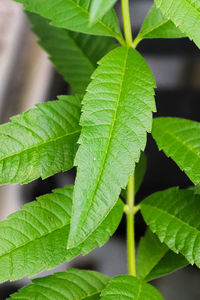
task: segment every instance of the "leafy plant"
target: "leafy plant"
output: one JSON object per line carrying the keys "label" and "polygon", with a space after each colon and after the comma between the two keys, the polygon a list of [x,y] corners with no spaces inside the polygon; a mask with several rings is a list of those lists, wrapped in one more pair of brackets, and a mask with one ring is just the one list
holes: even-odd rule
{"label": "leafy plant", "polygon": [[[16,183],[25,184],[40,177],[45,178],[61,171],[67,171],[76,165],[77,171],[75,185],[55,190],[51,193],[40,197],[35,201],[26,205],[0,223],[0,282],[19,279],[26,275],[30,277],[45,269],[50,269],[67,260],[71,259],[81,253],[85,255],[96,247],[105,244],[118,227],[124,211],[127,217],[127,245],[129,274],[112,279],[96,272],[71,269],[65,272],[34,280],[32,284],[12,295],[10,299],[125,299],[158,300],[163,298],[157,289],[147,283],[151,279],[163,276],[189,264],[195,264],[200,268],[200,193],[199,189],[200,177],[200,126],[198,122],[175,118],[157,118],[152,122],[152,112],[156,111],[154,96],[155,80],[145,60],[135,48],[145,38],[175,38],[188,37],[200,47],[200,0],[157,0],[148,14],[138,35],[132,40],[131,26],[128,0],[121,0],[125,40],[121,33],[113,6],[117,1],[91,0],[15,0],[23,4],[32,25],[33,31],[38,35],[40,44],[48,53],[51,60],[57,69],[69,83],[74,94],[70,96],[61,96],[55,101],[39,104],[33,109],[12,118],[10,122],[0,126],[0,184]],[[145,150],[147,132],[151,132],[152,127],[152,134],[160,149],[173,159],[188,176],[195,185],[187,190],[172,188],[151,195],[135,206],[135,196],[142,182],[146,167]],[[148,227],[145,236],[141,239],[136,263],[135,255],[134,220],[135,215],[140,210]]]}

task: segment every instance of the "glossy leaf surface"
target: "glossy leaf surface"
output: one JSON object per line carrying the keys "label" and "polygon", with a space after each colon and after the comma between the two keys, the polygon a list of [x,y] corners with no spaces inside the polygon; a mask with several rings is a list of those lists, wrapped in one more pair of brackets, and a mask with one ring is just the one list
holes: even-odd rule
{"label": "glossy leaf surface", "polygon": [[154,94],[154,90],[155,84],[153,76],[145,61],[137,51],[131,48],[121,47],[113,50],[100,61],[99,66],[92,76],[93,80],[88,87],[83,102],[83,113],[81,119],[82,132],[79,140],[80,146],[74,163],[78,166],[74,194],[74,202],[70,235],[68,247],[74,247],[82,242],[97,228],[99,223],[105,218],[116,202],[120,193],[121,188],[126,187],[129,177],[134,170],[135,164],[139,159],[141,150],[145,149],[147,131],[151,131],[152,113],[155,109]]}

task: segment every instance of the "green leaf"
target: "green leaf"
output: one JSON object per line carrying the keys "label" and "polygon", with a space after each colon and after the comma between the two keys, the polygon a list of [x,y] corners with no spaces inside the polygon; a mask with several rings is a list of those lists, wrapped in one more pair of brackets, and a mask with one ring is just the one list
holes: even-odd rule
{"label": "green leaf", "polygon": [[137,265],[137,275],[138,277],[147,281],[163,276],[183,267],[187,265],[188,261],[180,254],[176,254],[169,249],[165,244],[160,242],[158,238],[148,229],[144,237],[140,241],[138,252]]}
{"label": "green leaf", "polygon": [[[135,177],[134,175],[135,182],[134,187],[135,185],[135,190],[134,188],[135,193],[135,195],[138,191],[143,181],[145,173],[146,173],[147,164],[147,160],[146,156],[144,152],[141,152],[141,154],[140,159],[138,163],[136,163],[135,170]],[[126,189],[123,189],[121,192],[122,197],[125,199],[126,199]]]}
{"label": "green leaf", "polygon": [[103,221],[104,222],[100,223],[98,228],[81,244],[77,247],[68,250],[66,256],[67,260],[70,260],[81,253],[85,255],[97,247],[100,247],[104,245],[114,233],[116,230],[122,218],[124,206],[123,202],[119,199],[118,200],[114,207]]}
{"label": "green leaf", "polygon": [[163,150],[165,154],[173,159],[176,163],[188,176],[194,184],[200,184],[200,123],[193,121],[176,118],[155,118],[153,124],[152,134],[160,150]]}
{"label": "green leaf", "polygon": [[195,190],[190,189],[186,190],[180,190],[177,188],[171,188],[167,190],[155,193],[145,199],[141,204],[141,211],[145,221],[149,225],[151,230],[157,234],[161,242],[163,242],[172,250],[176,253],[180,253],[185,256],[188,261],[192,264],[196,264],[200,268],[200,221],[200,212],[199,208],[200,202],[200,195],[195,193]]}
{"label": "green leaf", "polygon": [[90,20],[91,24],[94,24],[100,19],[113,7],[117,0],[92,0],[90,11]]}
{"label": "green leaf", "polygon": [[99,299],[100,292],[106,285],[110,279],[106,276],[102,274],[98,273],[94,271],[90,271],[74,269],[69,269],[65,272],[62,272],[42,278],[34,279],[32,284],[25,287],[21,289],[16,293],[12,295],[9,299],[27,299],[34,300],[32,299],[49,300],[75,300],[86,299],[95,300]]}
{"label": "green leaf", "polygon": [[37,201],[32,202],[23,206],[21,210],[9,216],[7,220],[0,222],[0,270],[4,270],[0,275],[0,282],[19,279],[27,275],[30,277],[40,272],[45,269],[50,269],[72,258],[81,253],[85,254],[98,246],[102,246],[116,230],[123,214],[123,203],[119,200],[116,205],[104,221],[99,227],[79,248],[68,251],[66,249],[70,223],[72,202],[73,186],[68,186],[64,188],[54,190],[53,193],[39,197]]}
{"label": "green leaf", "polygon": [[17,2],[21,2],[24,6],[25,10],[36,13],[50,20],[52,25],[70,30],[88,34],[96,35],[111,36],[121,40],[122,38],[116,15],[114,10],[109,11],[102,19],[97,21],[97,23],[92,26],[90,25],[89,14],[90,5],[92,0],[50,0],[46,1],[36,0],[14,0]]}
{"label": "green leaf", "polygon": [[187,36],[177,28],[174,23],[164,16],[160,10],[154,4],[153,6],[150,10],[142,26],[139,36],[140,39],[149,38],[179,38]]}
{"label": "green leaf", "polygon": [[135,50],[131,48],[121,47],[113,50],[100,61],[100,65],[92,76],[93,80],[88,87],[83,102],[83,112],[81,120],[82,131],[79,143],[81,144],[74,163],[78,166],[76,182],[74,191],[72,220],[68,247],[75,247],[86,239],[98,226],[107,215],[117,201],[121,189],[127,185],[128,178],[134,170],[135,164],[139,159],[141,150],[144,150],[146,143],[146,132],[151,130],[152,116],[152,111],[155,110],[154,93],[155,82],[151,72],[142,56]]}
{"label": "green leaf", "polygon": [[127,275],[123,275],[113,278],[108,284],[101,294],[102,298],[100,299],[105,300],[138,300],[163,300],[163,298],[159,291],[154,287],[135,277]]}
{"label": "green leaf", "polygon": [[79,122],[80,114],[80,97],[76,96],[61,96],[58,101],[53,101],[45,103],[37,104],[35,108],[29,110],[21,115],[18,115],[11,118],[11,122],[0,125],[0,137],[1,141],[0,148],[0,184],[15,183],[27,183],[39,177],[46,178],[59,172],[68,170],[73,167],[73,162],[75,154],[77,150],[77,142],[80,132]]}
{"label": "green leaf", "polygon": [[168,19],[169,19],[184,33],[192,40],[195,42],[198,47],[200,47],[200,1],[198,0],[154,0],[156,5]]}
{"label": "green leaf", "polygon": [[97,62],[102,57],[115,46],[115,44],[112,39],[105,37],[87,35],[69,31],[61,28],[57,28],[50,25],[48,20],[32,13],[27,13],[28,16],[33,26],[32,30],[39,38],[39,44],[46,50],[49,55],[51,60],[58,71],[71,86],[75,93],[84,93],[86,88],[90,81],[91,74],[95,70]]}

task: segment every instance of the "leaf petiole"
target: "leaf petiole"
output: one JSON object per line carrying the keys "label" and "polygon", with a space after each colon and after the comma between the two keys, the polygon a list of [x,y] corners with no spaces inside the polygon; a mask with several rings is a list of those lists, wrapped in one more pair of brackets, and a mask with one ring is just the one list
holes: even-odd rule
{"label": "leaf petiole", "polygon": [[129,0],[121,0],[122,12],[123,21],[124,27],[124,33],[127,45],[130,47],[131,47],[132,41],[132,33],[131,24],[129,8]]}

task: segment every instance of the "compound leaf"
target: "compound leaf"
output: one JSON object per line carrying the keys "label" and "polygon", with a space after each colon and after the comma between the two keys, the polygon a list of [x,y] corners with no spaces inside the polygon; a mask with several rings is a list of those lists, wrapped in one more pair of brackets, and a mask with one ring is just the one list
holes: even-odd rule
{"label": "compound leaf", "polygon": [[92,0],[90,11],[90,20],[91,24],[94,24],[106,14],[114,5],[117,0]]}
{"label": "compound leaf", "polygon": [[177,188],[171,188],[167,190],[155,193],[145,199],[141,204],[141,211],[145,221],[149,225],[151,230],[157,234],[161,242],[163,242],[172,250],[176,253],[181,253],[191,264],[195,264],[200,268],[200,221],[200,211],[199,207],[200,201],[200,195],[194,192],[196,191],[191,189],[185,190],[180,190]]}
{"label": "compound leaf", "polygon": [[174,23],[164,16],[160,10],[154,4],[153,6],[150,10],[142,26],[139,36],[140,39],[149,38],[179,38],[187,36],[177,28]]}
{"label": "compound leaf", "polygon": [[153,123],[152,134],[160,150],[163,150],[166,155],[174,160],[177,164],[188,176],[194,184],[200,184],[200,123],[184,119],[174,118],[168,118],[158,118],[154,119]]}
{"label": "compound leaf", "polygon": [[42,278],[34,279],[32,284],[25,287],[21,289],[16,293],[12,295],[9,299],[13,300],[18,299],[27,299],[34,300],[32,299],[49,300],[55,299],[58,300],[73,300],[88,299],[95,300],[99,299],[100,292],[106,285],[110,279],[106,276],[102,274],[98,273],[94,271],[90,271],[74,269],[69,269],[65,272],[57,273],[53,275],[47,276]]}
{"label": "compound leaf", "polygon": [[5,271],[0,273],[0,282],[19,279],[27,275],[30,277],[40,272],[45,269],[50,269],[72,258],[81,253],[85,254],[98,246],[102,246],[115,231],[121,219],[123,212],[123,203],[119,200],[116,205],[104,221],[94,233],[81,245],[76,249],[71,249],[67,252],[67,242],[71,216],[73,186],[68,186],[64,188],[54,190],[53,193],[42,196],[35,201],[25,205],[17,212],[9,216],[7,220],[0,222],[0,269]]}
{"label": "compound leaf", "polygon": [[130,300],[163,300],[163,298],[159,291],[154,287],[135,277],[127,275],[124,275],[116,277],[109,282],[105,289],[101,292],[102,300],[125,300],[123,299]]}
{"label": "compound leaf", "polygon": [[96,67],[97,61],[116,45],[112,39],[106,37],[87,35],[70,31],[50,25],[48,20],[39,16],[38,14],[28,13],[27,14],[33,26],[32,29],[39,38],[39,43],[49,55],[51,60],[58,71],[71,86],[73,91],[76,93],[84,93],[90,79],[92,73]]}
{"label": "compound leaf", "polygon": [[58,101],[52,101],[45,103],[37,104],[35,108],[29,110],[21,115],[18,115],[11,118],[11,122],[0,125],[0,137],[1,141],[0,148],[0,184],[14,183],[27,183],[39,177],[46,178],[59,172],[68,170],[72,168],[75,154],[77,150],[77,142],[80,132],[79,122],[80,114],[80,96],[61,96]]}
{"label": "compound leaf", "polygon": [[170,250],[165,244],[160,242],[156,235],[152,233],[148,228],[144,237],[140,240],[138,252],[137,265],[137,276],[145,281],[149,281],[156,278],[163,276],[183,267],[187,265],[188,261],[180,254],[179,255]]}
{"label": "compound leaf", "polygon": [[198,0],[154,0],[156,5],[168,19],[169,19],[184,33],[192,40],[195,42],[198,47],[200,47],[200,1]]}
{"label": "compound leaf", "polygon": [[75,163],[78,167],[74,195],[72,220],[68,247],[74,247],[82,242],[97,228],[99,223],[104,219],[117,201],[121,189],[127,185],[128,178],[134,170],[135,164],[139,159],[141,150],[144,150],[146,143],[146,132],[151,130],[152,116],[152,111],[155,110],[154,93],[155,82],[151,72],[142,56],[135,50],[131,48],[120,47],[113,50],[100,61],[100,65],[92,76],[93,80],[88,87],[83,102],[83,112],[81,120],[82,131],[79,142],[80,146],[76,158]]}
{"label": "compound leaf", "polygon": [[102,19],[97,21],[97,23],[92,26],[90,25],[89,14],[90,5],[92,0],[50,0],[46,1],[36,0],[14,0],[17,2],[21,2],[24,6],[25,10],[36,13],[50,20],[52,25],[70,30],[88,34],[108,36],[112,36],[118,39],[122,39],[119,26],[117,20],[114,10],[109,11]]}

